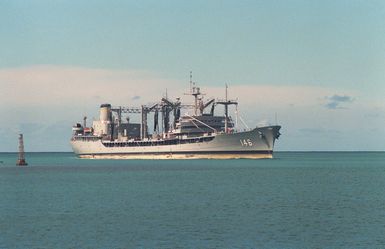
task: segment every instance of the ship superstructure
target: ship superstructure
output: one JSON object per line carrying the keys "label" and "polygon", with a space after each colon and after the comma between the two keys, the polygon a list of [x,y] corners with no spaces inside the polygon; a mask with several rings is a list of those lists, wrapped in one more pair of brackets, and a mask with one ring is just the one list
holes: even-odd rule
{"label": "ship superstructure", "polygon": [[[279,136],[280,126],[276,125],[238,131],[236,125],[229,114],[229,107],[233,105],[236,109],[239,103],[234,100],[229,100],[227,96],[227,85],[225,99],[221,100],[211,98],[204,102],[200,88],[193,84],[190,77],[190,90],[187,94],[193,96],[194,100],[193,104],[182,104],[179,97],[174,101],[165,96],[159,102],[138,107],[127,107],[119,106],[115,107],[110,104],[101,104],[99,120],[93,121],[92,127],[87,127],[86,116],[82,124],[78,122],[73,128],[73,135],[71,141],[72,148],[79,157],[86,158],[121,158],[144,159],[174,159],[215,158],[219,159],[232,158],[271,158],[275,141]],[[215,115],[216,110],[219,105],[224,106],[224,115]],[[131,122],[131,115],[140,115],[140,122]],[[153,115],[152,126],[149,127],[149,114]],[[181,111],[185,109],[193,112],[181,115]]]}

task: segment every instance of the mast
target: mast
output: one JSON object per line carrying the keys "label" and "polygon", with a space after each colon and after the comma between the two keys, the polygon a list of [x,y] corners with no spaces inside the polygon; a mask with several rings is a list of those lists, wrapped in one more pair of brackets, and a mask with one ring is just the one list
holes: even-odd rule
{"label": "mast", "polygon": [[147,114],[146,109],[144,105],[142,105],[141,108],[141,124],[140,135],[141,133],[140,139],[143,140],[146,136],[147,130],[146,132],[147,124]]}
{"label": "mast", "polygon": [[84,116],[83,119],[83,128],[86,128],[87,122],[87,116]]}
{"label": "mast", "polygon": [[19,157],[16,164],[18,166],[26,166],[28,165],[25,160],[23,138],[23,134],[19,134]]}
{"label": "mast", "polygon": [[192,92],[192,71],[190,71],[190,95]]}
{"label": "mast", "polygon": [[192,71],[190,71],[190,91],[189,93],[185,93],[185,95],[190,95],[194,96],[194,115],[197,116],[198,114],[198,96],[203,95],[200,92],[200,88],[195,86],[195,82],[192,81]]}
{"label": "mast", "polygon": [[[227,134],[228,128],[228,105],[225,105],[225,131]],[[225,88],[225,100],[227,103],[228,99],[228,86],[226,83]]]}
{"label": "mast", "polygon": [[229,119],[228,112],[228,106],[231,105],[238,105],[238,102],[233,100],[229,100],[228,97],[228,86],[226,83],[225,88],[225,100],[220,100],[215,103],[218,104],[224,105],[225,109],[225,133],[228,133],[228,117]]}

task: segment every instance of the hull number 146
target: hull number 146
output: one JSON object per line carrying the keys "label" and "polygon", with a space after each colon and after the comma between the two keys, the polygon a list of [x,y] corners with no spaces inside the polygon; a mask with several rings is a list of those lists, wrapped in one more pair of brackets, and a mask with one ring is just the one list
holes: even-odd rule
{"label": "hull number 146", "polygon": [[240,141],[241,145],[245,147],[249,147],[253,146],[253,144],[251,140],[252,139],[242,139],[244,140],[241,139]]}

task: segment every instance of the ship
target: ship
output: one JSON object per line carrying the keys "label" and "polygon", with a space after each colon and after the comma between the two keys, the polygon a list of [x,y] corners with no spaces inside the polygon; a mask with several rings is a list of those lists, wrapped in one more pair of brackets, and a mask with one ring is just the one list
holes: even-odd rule
{"label": "ship", "polygon": [[[76,123],[72,128],[73,132],[70,143],[75,154],[81,158],[102,159],[244,159],[273,158],[273,150],[275,142],[279,137],[281,125],[273,125],[258,126],[250,129],[238,115],[238,101],[228,99],[228,88],[226,84],[225,99],[210,98],[205,101],[200,88],[190,78],[190,90],[185,94],[193,97],[193,104],[183,104],[178,97],[175,101],[164,95],[160,101],[138,107],[118,106],[113,106],[109,103],[101,104],[99,112],[99,120],[94,120],[91,127],[87,127],[87,117],[83,118],[83,123]],[[235,122],[229,113],[229,108],[235,108],[236,112]],[[131,121],[131,115],[138,115],[141,120],[135,123]],[[219,106],[223,106],[224,114],[216,114]],[[238,122],[240,118],[244,124],[244,128],[240,130]],[[149,114],[153,114],[153,119],[149,130]],[[181,115],[182,110],[186,110],[185,114]]]}

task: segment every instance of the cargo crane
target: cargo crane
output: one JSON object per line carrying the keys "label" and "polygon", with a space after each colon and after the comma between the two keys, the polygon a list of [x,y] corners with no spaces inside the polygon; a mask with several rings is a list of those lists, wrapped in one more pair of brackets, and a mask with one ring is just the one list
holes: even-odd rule
{"label": "cargo crane", "polygon": [[212,111],[210,111],[210,115],[213,116],[214,109],[213,111],[213,109],[215,105],[215,99],[214,98],[210,99],[205,103],[204,104],[202,100],[201,103],[199,107],[200,109],[201,114],[203,115],[203,113],[206,107],[207,108],[211,103],[212,105]]}
{"label": "cargo crane", "polygon": [[172,102],[168,99],[166,98],[162,98],[162,104],[164,108],[164,122],[165,132],[168,132],[169,128],[169,114],[172,110],[174,118],[173,123],[173,127],[171,128],[175,128],[176,124],[180,117],[181,103],[179,98],[178,97],[176,102]]}
{"label": "cargo crane", "polygon": [[[141,114],[140,131],[140,139],[148,138],[147,137],[148,130],[147,121],[147,114],[153,111],[158,110],[158,103],[156,103],[149,107],[145,105],[143,105],[140,107],[124,107],[120,106],[111,108],[111,111],[117,114],[117,127],[121,127],[122,123],[122,115],[125,114]],[[118,137],[122,135],[124,135],[120,133],[122,132],[119,128],[118,131]],[[127,119],[128,123],[129,119]]]}
{"label": "cargo crane", "polygon": [[148,136],[147,132],[148,128],[147,123],[147,114],[155,109],[158,105],[159,104],[155,104],[150,107],[148,107],[144,105],[141,106],[141,139],[147,138]]}
{"label": "cargo crane", "polygon": [[[141,114],[140,131],[140,139],[147,138],[148,134],[148,115],[150,112],[154,112],[154,132],[159,133],[159,111],[162,115],[162,124],[163,128],[161,132],[166,133],[170,131],[170,113],[173,112],[173,124],[172,128],[175,128],[176,124],[180,117],[182,108],[190,108],[194,106],[190,105],[182,105],[179,98],[174,102],[166,98],[162,98],[160,103],[156,103],[149,106],[143,105],[140,107],[124,107],[120,106],[111,108],[111,112],[116,113],[117,119],[116,123],[117,127],[120,127],[122,123],[122,114]],[[118,136],[121,136],[121,130],[118,129]]]}

